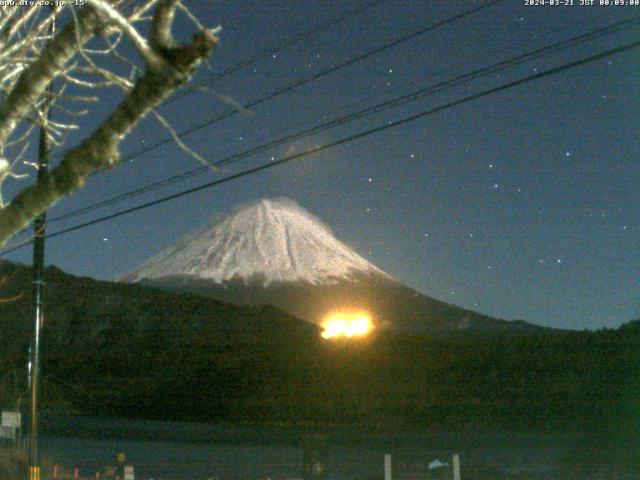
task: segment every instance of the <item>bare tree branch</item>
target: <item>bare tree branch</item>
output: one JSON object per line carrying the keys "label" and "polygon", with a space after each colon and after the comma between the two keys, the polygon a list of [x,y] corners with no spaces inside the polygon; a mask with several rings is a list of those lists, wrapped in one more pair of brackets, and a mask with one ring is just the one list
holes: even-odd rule
{"label": "bare tree branch", "polygon": [[159,55],[151,48],[146,40],[124,16],[116,9],[111,6],[108,2],[101,0],[91,0],[90,4],[106,18],[107,22],[115,24],[127,36],[147,65],[154,68],[159,68],[163,60],[161,56]]}
{"label": "bare tree branch", "polygon": [[160,114],[154,110],[152,112],[160,124],[169,132],[173,139],[180,148],[205,166],[216,172],[221,171],[218,167],[210,163],[202,156],[197,152],[191,148],[181,140],[177,132],[173,128],[167,120]]}
{"label": "bare tree branch", "polygon": [[[189,44],[177,45],[170,32],[178,0],[152,0],[145,5],[157,4],[148,41],[133,28],[130,18],[126,17],[107,0],[89,0],[90,8],[81,8],[76,20],[68,24],[65,29],[53,38],[38,57],[22,73],[6,99],[0,106],[0,145],[5,143],[20,121],[43,96],[48,84],[60,74],[84,86],[96,85],[95,81],[78,78],[65,70],[65,66],[95,33],[106,26],[124,33],[134,44],[146,67],[137,80],[133,82],[99,67],[89,59],[85,58],[88,66],[84,73],[99,75],[107,81],[98,85],[115,84],[127,91],[123,100],[103,123],[77,147],[67,152],[58,166],[34,185],[24,188],[0,213],[0,245],[23,228],[34,218],[62,198],[83,187],[88,177],[96,171],[112,167],[120,161],[119,145],[137,124],[176,89],[187,81],[198,66],[206,59],[218,40],[213,30],[202,29]],[[48,127],[52,133],[60,133],[74,127],[66,124],[49,122]],[[134,10],[140,16],[149,8]],[[80,66],[78,73],[83,74]]]}
{"label": "bare tree branch", "polygon": [[0,145],[4,144],[19,122],[44,93],[51,82],[63,69],[65,65],[76,53],[78,39],[83,43],[87,41],[93,36],[95,27],[99,25],[99,20],[93,11],[89,9],[82,9],[77,22],[70,22],[65,29],[50,42],[38,58],[24,71],[6,99],[0,106]]}

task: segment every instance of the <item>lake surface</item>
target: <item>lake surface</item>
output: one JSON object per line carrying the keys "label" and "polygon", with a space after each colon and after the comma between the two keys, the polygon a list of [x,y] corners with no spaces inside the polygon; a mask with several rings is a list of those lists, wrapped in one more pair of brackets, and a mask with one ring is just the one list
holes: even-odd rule
{"label": "lake surface", "polygon": [[[136,479],[173,480],[207,480],[213,478],[220,480],[253,480],[301,478],[305,443],[309,443],[309,436],[299,430],[271,428],[250,428],[218,424],[214,425],[194,423],[92,419],[68,417],[49,419],[43,422],[40,449],[43,456],[70,468],[79,467],[81,476],[90,477],[108,465],[115,465],[117,454],[124,451],[128,463],[135,465]],[[362,431],[342,427],[325,433],[327,448],[327,480],[354,480],[383,479],[384,453],[392,454],[394,480],[413,480],[435,478],[435,472],[428,465],[436,460],[450,464],[453,453],[460,454],[464,479],[486,477],[479,472],[490,467],[511,474],[534,473],[536,478],[560,478],[549,473],[564,462],[585,442],[580,434],[517,434],[501,432],[476,432],[472,434],[443,432],[433,433]],[[624,475],[615,478],[637,478]]]}

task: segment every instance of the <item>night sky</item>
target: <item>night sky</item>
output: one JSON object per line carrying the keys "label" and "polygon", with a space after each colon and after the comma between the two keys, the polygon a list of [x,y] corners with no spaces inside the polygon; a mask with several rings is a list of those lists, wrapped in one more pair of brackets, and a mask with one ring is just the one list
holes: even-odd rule
{"label": "night sky", "polygon": [[[130,270],[190,232],[231,210],[238,203],[282,195],[293,199],[331,225],[336,236],[398,280],[430,296],[500,318],[524,319],[538,324],[575,329],[613,327],[640,316],[640,169],[639,164],[640,50],[636,49],[499,92],[256,174],[49,240],[46,261],[74,274],[109,280]],[[213,161],[338,117],[640,14],[640,7],[592,6],[526,6],[524,0],[507,0],[381,52],[184,137],[189,146]],[[205,25],[222,25],[221,43],[194,81],[212,90],[181,96],[159,110],[181,131],[233,108],[224,98],[246,105],[282,87],[315,74],[424,27],[483,4],[474,1],[422,2],[387,0],[212,83],[208,78],[285,41],[371,3],[353,0],[297,0],[241,1],[222,0],[188,2]],[[49,224],[49,233],[65,228],[385,124],[557,66],[638,40],[640,29],[636,26],[442,91],[413,102],[298,140],[230,165],[81,216]],[[50,218],[201,165],[170,143],[91,179],[86,189],[50,211]],[[122,146],[123,156],[166,138],[167,133],[149,117]],[[12,260],[30,263],[30,246],[6,256]],[[105,112],[115,104],[116,93],[104,97]],[[91,131],[100,114],[83,123],[83,132]],[[9,195],[27,182],[9,184]]]}

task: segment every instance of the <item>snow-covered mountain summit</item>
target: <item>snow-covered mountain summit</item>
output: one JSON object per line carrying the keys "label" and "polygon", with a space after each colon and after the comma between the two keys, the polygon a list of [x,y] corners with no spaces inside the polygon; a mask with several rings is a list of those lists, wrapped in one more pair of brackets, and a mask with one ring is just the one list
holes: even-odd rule
{"label": "snow-covered mountain summit", "polygon": [[305,282],[315,285],[329,285],[345,279],[353,279],[366,275],[392,280],[387,274],[363,258],[335,237],[330,228],[309,212],[290,199],[277,198],[273,199],[263,199],[240,208],[221,222],[189,237],[158,255],[119,280],[129,282],[175,277],[182,277],[211,281],[221,284],[228,282],[260,283],[264,286],[285,282]]}
{"label": "snow-covered mountain summit", "polygon": [[291,200],[277,198],[261,200],[241,207],[217,224],[203,228],[119,279],[123,282],[138,282],[168,291],[194,294],[237,305],[272,305],[301,319],[322,325],[329,314],[358,311],[367,311],[375,326],[430,334],[465,329],[484,331],[527,331],[534,327],[530,324],[499,320],[434,299],[400,283],[356,253],[333,235],[331,229],[310,213]]}

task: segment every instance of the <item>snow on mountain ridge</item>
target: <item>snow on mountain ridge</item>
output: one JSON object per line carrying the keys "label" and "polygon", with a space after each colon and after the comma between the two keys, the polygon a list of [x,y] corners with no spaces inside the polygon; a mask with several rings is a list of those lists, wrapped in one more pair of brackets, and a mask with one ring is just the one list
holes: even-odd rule
{"label": "snow on mountain ridge", "polygon": [[334,237],[331,229],[313,215],[293,201],[285,198],[263,199],[240,208],[220,223],[186,239],[158,255],[121,279],[130,282],[174,276],[186,276],[209,280],[221,284],[238,279],[245,282],[260,281],[265,287],[271,283],[304,281],[315,285],[336,283],[339,279],[350,279],[360,275],[372,275],[392,279],[387,274],[370,263]]}

